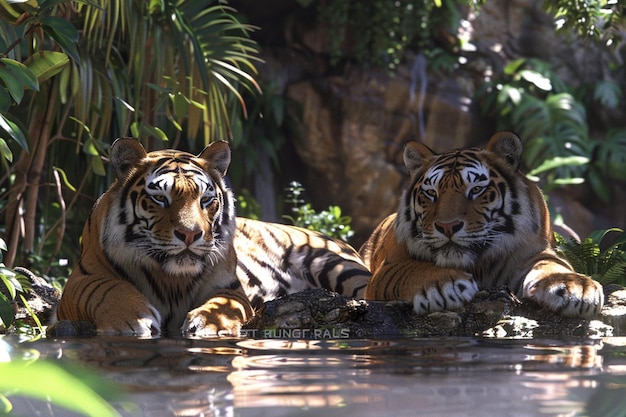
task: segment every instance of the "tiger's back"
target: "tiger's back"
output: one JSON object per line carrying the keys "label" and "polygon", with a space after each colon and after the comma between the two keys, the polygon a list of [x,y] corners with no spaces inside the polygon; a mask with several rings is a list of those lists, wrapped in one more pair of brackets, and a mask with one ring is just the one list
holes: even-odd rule
{"label": "tiger's back", "polygon": [[264,302],[285,295],[311,288],[324,288],[349,297],[363,298],[366,285],[371,275],[358,254],[348,243],[325,236],[321,233],[298,227],[247,219],[238,217],[235,238],[235,246],[238,260],[237,275],[254,307],[259,307]]}
{"label": "tiger's back", "polygon": [[521,140],[512,132],[500,132],[492,137],[485,148],[459,149],[437,154],[418,142],[407,143],[403,157],[411,175],[409,186],[402,195],[397,213],[384,219],[360,251],[373,275],[366,291],[366,299],[400,299],[412,301],[418,313],[448,309],[460,308],[471,299],[478,289],[506,285],[520,297],[532,299],[546,308],[570,316],[589,316],[598,312],[604,302],[601,285],[588,277],[575,273],[570,265],[556,254],[552,246],[553,240],[548,211],[541,191],[520,172]]}

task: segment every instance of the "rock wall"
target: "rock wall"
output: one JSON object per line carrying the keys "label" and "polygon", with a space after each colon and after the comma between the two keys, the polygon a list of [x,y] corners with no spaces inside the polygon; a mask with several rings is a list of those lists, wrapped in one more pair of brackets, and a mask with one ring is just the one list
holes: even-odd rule
{"label": "rock wall", "polygon": [[[288,155],[287,159],[297,158],[301,165],[284,176],[299,175],[316,208],[323,209],[330,205],[339,205],[344,213],[351,216],[356,234],[353,244],[359,246],[379,221],[395,210],[407,177],[402,161],[402,147],[407,140],[421,140],[435,150],[484,144],[495,129],[481,117],[474,102],[475,91],[490,75],[501,71],[506,61],[519,57],[536,57],[551,61],[564,80],[575,85],[606,77],[607,61],[615,59],[614,52],[594,49],[582,42],[567,43],[555,35],[552,20],[537,8],[537,2],[530,0],[515,0],[503,2],[486,2],[477,15],[469,11],[458,35],[471,41],[476,47],[466,62],[451,73],[442,74],[425,71],[422,55],[414,55],[392,76],[384,70],[354,68],[348,64],[337,68],[330,67],[325,56],[325,31],[304,17],[284,2],[278,1],[277,16],[267,11],[254,23],[262,27],[279,27],[275,19],[287,22],[284,33],[278,34],[274,30],[262,41],[265,63],[261,68],[261,77],[278,84],[285,95],[296,104],[291,107],[300,123],[301,137],[291,139],[296,155]],[[572,198],[571,193],[562,193],[559,200],[570,226],[583,235],[596,228],[623,225],[625,209],[624,203],[600,217],[592,215],[591,210]],[[623,112],[612,117],[625,117]],[[587,193],[582,199],[591,199]],[[617,201],[626,201],[622,195]]]}

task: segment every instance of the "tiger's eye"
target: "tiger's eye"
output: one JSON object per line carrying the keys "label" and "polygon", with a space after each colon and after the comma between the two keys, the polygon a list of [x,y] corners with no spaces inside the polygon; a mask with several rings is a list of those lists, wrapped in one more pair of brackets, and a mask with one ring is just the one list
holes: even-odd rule
{"label": "tiger's eye", "polygon": [[470,198],[472,199],[476,197],[482,193],[486,188],[487,187],[483,186],[478,185],[471,188],[468,194],[468,198]]}
{"label": "tiger's eye", "polygon": [[214,197],[207,196],[203,196],[200,200],[200,204],[201,204],[203,208],[207,206],[214,201]]}
{"label": "tiger's eye", "polygon": [[430,199],[434,201],[437,197],[437,191],[433,189],[423,189],[422,192]]}

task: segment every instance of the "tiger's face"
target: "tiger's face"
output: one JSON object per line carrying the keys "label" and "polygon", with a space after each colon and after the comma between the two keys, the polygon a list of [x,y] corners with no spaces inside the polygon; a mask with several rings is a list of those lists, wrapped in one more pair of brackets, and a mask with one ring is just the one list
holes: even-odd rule
{"label": "tiger's face", "polygon": [[[116,214],[118,222],[104,227],[103,239],[113,239],[114,245],[103,245],[103,247],[114,247],[109,255],[111,259],[125,260],[150,267],[159,266],[167,276],[197,276],[209,266],[217,264],[224,257],[232,239],[235,225],[232,195],[223,182],[223,176],[230,160],[230,151],[226,143],[214,143],[198,156],[179,151],[169,150],[147,153],[135,148],[136,154],[119,143],[114,149],[118,152],[111,159],[121,185]],[[132,140],[127,146],[134,146],[137,142]]]}
{"label": "tiger's face", "polygon": [[403,196],[396,227],[398,238],[405,243],[411,255],[418,259],[434,262],[437,266],[470,270],[480,259],[506,253],[518,244],[520,231],[534,228],[528,222],[528,203],[519,203],[514,189],[525,186],[517,177],[517,172],[521,150],[521,143],[511,140],[488,145],[486,149],[472,148],[435,154],[423,144],[412,141],[405,149],[405,162],[411,173],[411,185]]}

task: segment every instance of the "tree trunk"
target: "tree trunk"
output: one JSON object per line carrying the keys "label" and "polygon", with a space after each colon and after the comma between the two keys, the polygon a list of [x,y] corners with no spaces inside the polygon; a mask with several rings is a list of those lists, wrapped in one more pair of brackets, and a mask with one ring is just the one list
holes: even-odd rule
{"label": "tree trunk", "polygon": [[46,159],[47,149],[51,134],[51,121],[54,115],[55,102],[57,98],[56,89],[53,84],[49,84],[48,90],[49,96],[44,109],[35,105],[32,111],[28,133],[31,143],[30,153],[22,152],[18,161],[14,166],[14,171],[16,175],[15,183],[11,192],[6,214],[7,238],[7,253],[4,259],[6,265],[11,268],[17,263],[24,264],[28,255],[34,252],[35,237],[37,226],[37,206],[42,176]]}

